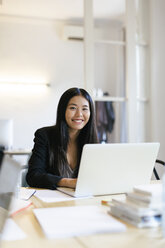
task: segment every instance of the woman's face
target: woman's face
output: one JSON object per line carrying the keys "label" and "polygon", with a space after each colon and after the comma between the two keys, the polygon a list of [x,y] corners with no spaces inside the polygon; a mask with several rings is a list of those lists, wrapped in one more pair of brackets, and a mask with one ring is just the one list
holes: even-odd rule
{"label": "woman's face", "polygon": [[89,120],[90,116],[90,109],[88,101],[82,96],[74,96],[76,97],[72,97],[68,103],[65,114],[65,118],[68,125],[70,129],[70,130],[74,130],[76,131],[80,130],[86,125]]}

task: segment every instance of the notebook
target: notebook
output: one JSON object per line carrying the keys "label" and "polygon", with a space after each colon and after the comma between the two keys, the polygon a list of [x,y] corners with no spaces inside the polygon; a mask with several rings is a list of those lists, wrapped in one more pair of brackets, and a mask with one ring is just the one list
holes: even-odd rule
{"label": "notebook", "polygon": [[113,144],[86,144],[83,148],[78,177],[76,186],[75,190],[70,188],[58,187],[57,189],[62,192],[70,195],[74,197],[81,197],[103,195],[122,193],[125,193],[131,191],[135,185],[144,184],[150,183],[151,178],[155,162],[158,152],[160,144],[158,143],[115,143]]}
{"label": "notebook", "polygon": [[58,207],[44,208],[32,209],[43,231],[47,238],[54,239],[75,237],[79,236],[96,235],[103,233],[113,233],[126,231],[126,226],[108,214],[103,208],[99,206],[90,205],[88,206],[76,206]]}
{"label": "notebook", "polygon": [[21,165],[17,162],[7,155],[4,155],[2,159],[2,162],[0,168],[0,239],[1,241],[2,232],[9,214],[10,206],[15,192],[19,177],[21,168]]}

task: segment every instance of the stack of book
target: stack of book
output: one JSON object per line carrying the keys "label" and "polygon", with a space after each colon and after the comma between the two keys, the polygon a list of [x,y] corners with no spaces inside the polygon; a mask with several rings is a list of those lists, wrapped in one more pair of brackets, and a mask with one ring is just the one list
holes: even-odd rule
{"label": "stack of book", "polygon": [[127,193],[126,195],[126,199],[124,200],[119,200],[113,199],[110,208],[110,213],[114,216],[119,218],[131,224],[141,228],[144,227],[154,227],[159,226],[161,222],[162,210],[162,185],[160,184],[151,184],[149,185],[140,185],[133,188],[133,192]]}

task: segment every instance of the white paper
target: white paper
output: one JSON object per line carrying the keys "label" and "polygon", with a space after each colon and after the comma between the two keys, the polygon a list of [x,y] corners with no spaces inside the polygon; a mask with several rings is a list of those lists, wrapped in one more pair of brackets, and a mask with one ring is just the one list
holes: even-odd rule
{"label": "white paper", "polygon": [[10,208],[10,213],[11,215],[15,214],[20,211],[25,209],[31,205],[33,203],[29,200],[27,201],[15,198],[12,200],[12,202]]}
{"label": "white paper", "polygon": [[32,196],[35,194],[36,190],[32,189],[25,188],[21,188],[19,189],[18,198],[24,200],[29,200],[31,197]]}
{"label": "white paper", "polygon": [[2,240],[12,241],[15,240],[21,240],[26,238],[26,236],[24,232],[20,228],[10,217],[6,222],[5,225],[2,235]]}
{"label": "white paper", "polygon": [[44,202],[50,203],[53,202],[57,202],[66,201],[75,200],[75,198],[71,196],[70,196],[58,191],[59,190],[36,190],[35,195],[38,198]]}
{"label": "white paper", "polygon": [[133,188],[135,192],[137,192],[148,195],[154,197],[161,198],[162,196],[162,184],[148,184],[144,185],[137,185],[133,187],[135,188]]}
{"label": "white paper", "polygon": [[96,206],[76,206],[72,207],[63,207],[35,209],[33,210],[47,238],[63,238],[81,235],[88,235],[100,233],[121,232],[126,230],[126,226],[120,222],[115,219],[107,213],[105,211],[103,208]]}

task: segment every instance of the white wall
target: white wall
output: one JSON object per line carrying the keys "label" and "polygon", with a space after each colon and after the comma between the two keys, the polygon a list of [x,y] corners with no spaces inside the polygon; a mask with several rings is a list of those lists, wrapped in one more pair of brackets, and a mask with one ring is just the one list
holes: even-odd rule
{"label": "white wall", "polygon": [[151,44],[150,42],[151,48],[151,121],[150,125],[151,135],[151,140],[160,142],[160,146],[159,159],[165,160],[165,133],[164,129],[165,125],[165,87],[165,34],[165,0],[152,0],[151,9]]}
{"label": "white wall", "polygon": [[57,23],[50,21],[33,20],[20,18],[0,17],[0,77],[4,78],[8,77],[14,80],[20,79],[22,77],[30,80],[30,77],[42,79],[51,84],[52,85],[41,92],[39,88],[35,93],[32,88],[29,93],[26,89],[20,92],[19,93],[15,85],[14,92],[11,88],[6,91],[0,88],[0,118],[3,119],[12,118],[14,127],[14,148],[31,148],[33,144],[33,136],[36,129],[45,125],[50,125],[55,123],[57,101],[64,90],[73,86],[79,86],[83,87],[83,45],[81,42],[63,41],[60,37],[61,23]]}
{"label": "white wall", "polygon": [[[55,121],[57,103],[62,92],[68,88],[74,86],[78,86],[83,87],[83,42],[65,41],[61,39],[62,23],[58,22],[20,18],[2,17],[1,15],[0,20],[0,78],[8,76],[12,78],[25,77],[41,78],[51,84],[51,87],[41,92],[38,90],[37,95],[36,93],[24,91],[20,93],[9,90],[5,93],[0,87],[0,118],[12,118],[14,122],[14,148],[31,148],[33,144],[33,136],[36,129],[45,125],[52,125]],[[164,84],[165,76],[164,63],[165,65],[165,41],[164,28],[165,18],[164,14],[165,10],[165,0],[152,0],[151,9],[151,39],[150,43],[151,51],[151,113],[149,129],[149,141],[159,141],[161,145],[160,149],[159,158],[165,159],[164,151],[165,147],[164,129],[165,123],[164,107],[165,103],[164,96],[165,88]],[[108,83],[108,79],[109,73],[104,75],[99,65],[100,61],[96,65],[98,75],[103,75]],[[103,52],[98,48],[97,55]],[[110,61],[115,61],[113,55]],[[98,76],[97,84],[101,81]]]}
{"label": "white wall", "polygon": [[[84,52],[83,47],[83,42],[71,41],[64,41],[62,38],[62,29],[64,24],[61,22],[55,22],[47,20],[5,17],[0,16],[0,79],[8,77],[12,80],[16,81],[24,77],[27,81],[31,78],[44,80],[52,85],[42,91],[38,88],[37,93],[31,87],[30,92],[26,90],[19,91],[16,85],[13,91],[11,88],[5,91],[0,86],[0,118],[13,119],[14,130],[14,141],[13,148],[32,148],[34,133],[37,128],[47,125],[51,125],[55,123],[56,113],[56,109],[59,98],[64,91],[70,87],[76,86],[84,87],[83,80],[83,56]],[[100,66],[99,55],[104,56],[105,52],[105,47],[96,51],[96,67],[97,73],[96,78],[96,87],[100,87],[108,90],[115,94],[116,81],[118,77],[117,68],[114,70],[115,66],[116,51],[112,52],[112,48],[109,49],[110,59],[108,60],[106,55],[106,69]],[[111,30],[109,38],[118,38],[115,26]],[[110,68],[113,60],[113,68],[110,75],[111,79],[108,80]],[[99,75],[103,76],[100,81]],[[114,76],[112,73],[114,71]]]}

